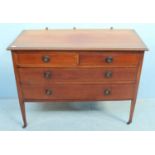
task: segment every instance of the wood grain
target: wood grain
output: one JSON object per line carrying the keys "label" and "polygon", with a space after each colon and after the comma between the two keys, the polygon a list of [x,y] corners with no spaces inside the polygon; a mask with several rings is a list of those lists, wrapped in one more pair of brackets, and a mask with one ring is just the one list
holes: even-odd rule
{"label": "wood grain", "polygon": [[[22,86],[23,90],[24,97],[26,100],[35,99],[58,99],[58,100],[63,99],[70,99],[76,100],[74,99],[87,100],[85,99],[92,100],[99,100],[104,99],[108,100],[119,99],[127,99],[132,98],[134,93],[133,94],[134,87],[133,85],[129,85],[125,84],[121,85],[114,85],[108,84],[110,85],[96,84],[51,84],[53,85],[39,86],[32,86],[24,85]],[[109,89],[111,92],[111,94],[107,96],[103,94],[106,89]],[[52,95],[46,95],[45,91],[48,89],[52,91]]]}
{"label": "wood grain", "polygon": [[[105,51],[99,52],[92,51],[90,55],[90,52],[72,51],[73,52],[63,51],[56,51],[58,52],[52,51],[34,51],[32,50],[28,52],[30,53],[24,51],[14,52],[17,56],[17,60],[16,62],[19,67],[135,67],[137,66],[142,52],[134,52],[134,55],[131,51],[125,53],[121,51],[115,52],[103,52]],[[50,60],[48,63],[46,63],[41,59],[45,56],[48,56]],[[107,63],[106,60],[109,57],[113,58],[112,63]]]}
{"label": "wood grain", "polygon": [[[137,66],[140,58],[140,54],[141,52],[133,54],[134,53],[129,52],[125,53],[121,52],[104,52],[100,53],[96,52],[97,53],[93,52],[92,54],[85,52],[86,53],[81,53],[80,56],[80,65],[83,66],[92,66],[90,67],[95,66],[114,67],[118,67],[123,66],[123,67],[127,66],[125,67],[133,66]],[[113,59],[111,63],[107,63],[106,60],[109,56],[110,57]]]}
{"label": "wood grain", "polygon": [[[78,62],[78,54],[77,54],[73,52],[74,53],[61,52],[57,53],[59,52],[44,52],[46,53],[42,52],[36,52],[32,51],[31,53],[27,53],[19,52],[17,55],[17,60],[16,62],[18,66],[33,66],[56,67],[58,66],[63,67],[72,66],[76,66]],[[48,56],[49,58],[49,62],[45,62],[43,61],[43,57],[45,57]]]}
{"label": "wood grain", "polygon": [[114,30],[102,29],[98,30],[92,29],[86,30],[82,30],[77,30],[27,30],[22,32],[19,36],[8,48],[8,50],[33,50],[31,49],[40,50],[107,50],[105,51],[114,50],[121,50],[126,51],[130,50],[135,51],[144,51],[148,50],[144,43],[142,41],[134,30]]}
{"label": "wood grain", "polygon": [[18,93],[24,126],[25,128],[27,125],[25,107],[25,102],[36,101],[40,102],[45,101],[51,102],[54,101],[93,101],[116,100],[131,100],[130,116],[129,118],[128,125],[132,122],[136,101],[142,66],[144,51],[148,50],[147,48],[135,31],[131,30],[30,30],[26,31],[23,31],[19,37],[7,48],[12,51],[12,53],[14,68],[17,85]]}
{"label": "wood grain", "polygon": [[[68,82],[66,83],[75,82],[94,83],[102,82],[103,83],[108,83],[106,82],[112,83],[119,82],[119,83],[128,81],[133,83],[136,79],[137,73],[137,68],[78,68],[80,69],[76,68],[19,68],[18,70],[20,78],[20,83],[26,85],[46,85],[54,83],[59,83]],[[112,74],[111,77],[107,77],[107,73],[109,72]],[[50,76],[45,76],[48,74]]]}

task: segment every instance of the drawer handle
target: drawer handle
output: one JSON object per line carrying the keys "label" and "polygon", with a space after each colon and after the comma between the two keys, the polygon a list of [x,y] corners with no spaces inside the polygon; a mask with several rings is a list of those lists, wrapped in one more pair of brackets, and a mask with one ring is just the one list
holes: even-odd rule
{"label": "drawer handle", "polygon": [[52,94],[52,90],[51,89],[47,89],[46,88],[45,93],[47,96],[51,96]]}
{"label": "drawer handle", "polygon": [[43,56],[42,59],[43,62],[46,63],[50,62],[50,57],[48,56]]}
{"label": "drawer handle", "polygon": [[111,94],[111,90],[109,89],[105,89],[104,91],[104,95],[107,96],[109,96]]}
{"label": "drawer handle", "polygon": [[51,79],[52,75],[53,74],[49,71],[46,71],[46,73],[45,71],[43,75],[45,79]]}
{"label": "drawer handle", "polygon": [[108,56],[110,57],[105,58],[105,62],[108,63],[112,63],[113,61],[113,57],[112,57]]}
{"label": "drawer handle", "polygon": [[106,71],[105,74],[105,78],[111,78],[112,76],[112,71]]}

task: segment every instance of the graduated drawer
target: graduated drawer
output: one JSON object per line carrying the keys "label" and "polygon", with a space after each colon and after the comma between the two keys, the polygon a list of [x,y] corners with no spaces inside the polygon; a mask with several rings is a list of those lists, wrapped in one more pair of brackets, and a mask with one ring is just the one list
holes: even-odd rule
{"label": "graduated drawer", "polygon": [[18,69],[20,78],[21,84],[30,84],[28,85],[37,84],[49,84],[55,82],[114,82],[131,81],[135,81],[136,77],[136,73],[137,69],[135,68],[20,68]]}
{"label": "graduated drawer", "polygon": [[76,66],[78,62],[78,57],[77,53],[71,52],[17,52],[16,55],[16,63],[18,66],[29,67],[49,67],[70,66]]}
{"label": "graduated drawer", "polygon": [[85,53],[80,53],[80,65],[83,66],[98,66],[115,67],[120,67],[137,66],[139,62],[140,58],[140,54],[138,53],[122,52],[88,52],[83,52]]}
{"label": "graduated drawer", "polygon": [[102,99],[106,100],[116,99],[120,100],[125,99],[129,99],[133,97],[134,89],[134,85],[124,84],[109,85],[97,84],[51,84],[53,85],[41,86],[30,86],[24,85],[22,86],[23,90],[23,94],[25,99],[28,100],[52,100],[77,100],[102,100]]}

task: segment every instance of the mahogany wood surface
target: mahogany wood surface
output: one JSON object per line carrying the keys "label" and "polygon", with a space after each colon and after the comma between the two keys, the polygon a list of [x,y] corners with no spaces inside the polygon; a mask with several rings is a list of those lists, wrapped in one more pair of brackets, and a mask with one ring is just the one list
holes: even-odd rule
{"label": "mahogany wood surface", "polygon": [[54,101],[93,101],[116,100],[131,100],[130,114],[128,124],[132,122],[136,101],[142,66],[144,51],[148,50],[142,41],[133,30],[47,30],[28,30],[30,31],[25,31],[7,48],[12,51],[12,55],[17,86],[20,105],[24,126],[25,127],[27,126],[25,106],[25,102],[36,101],[40,102],[45,101],[51,102]]}
{"label": "mahogany wood surface", "polygon": [[[132,52],[125,52],[127,53],[119,52],[108,52],[104,51],[101,53],[94,53],[96,52],[91,53],[91,54],[87,52],[88,53],[84,53],[80,54],[80,65],[83,66],[100,66],[111,67],[115,67],[124,66],[122,67],[129,66],[127,67],[132,66],[137,66],[137,65],[139,61],[140,55],[140,51],[138,54],[137,52],[133,54]],[[111,63],[107,63],[106,60],[108,58],[110,57],[112,58],[112,62]]]}
{"label": "mahogany wood surface", "polygon": [[137,79],[135,84],[134,95],[134,96],[131,101],[130,113],[129,118],[129,122],[128,120],[127,124],[131,124],[133,119],[133,116],[135,108],[138,91],[138,88],[140,80],[140,79],[142,68],[143,62],[144,54],[145,53],[141,54],[141,57],[139,62],[139,66],[137,72]]}
{"label": "mahogany wood surface", "polygon": [[143,42],[134,30],[123,30],[115,29],[117,30],[101,29],[93,30],[89,29],[89,30],[84,29],[82,30],[78,29],[76,30],[26,30],[22,32],[19,36],[8,48],[10,50],[33,50],[31,49],[38,50],[90,50],[123,50],[144,51],[148,50],[144,43]]}
{"label": "mahogany wood surface", "polygon": [[[81,67],[108,67],[121,67],[119,66],[126,67],[135,67],[137,66],[142,52],[141,51],[132,53],[133,52],[129,52],[129,51],[125,53],[123,52],[108,52],[104,51],[100,52],[94,52],[96,51],[90,53],[89,51],[85,52],[75,51],[66,52],[58,51],[56,52],[50,51],[36,51],[30,50],[32,51],[26,52],[27,51],[16,52],[17,56],[17,60],[16,62],[19,67],[66,67],[76,67],[74,66]],[[44,62],[42,58],[46,56],[50,57],[49,58],[49,62]],[[107,63],[106,61],[109,57],[112,58],[112,62],[111,63]]]}
{"label": "mahogany wood surface", "polygon": [[130,82],[135,82],[136,80],[137,68],[133,67],[129,67],[131,68],[20,68],[18,69],[20,78],[20,82],[21,84],[30,85],[36,84],[39,85],[50,84],[54,83],[73,82],[78,83],[76,82],[94,83],[98,83],[100,82],[105,83],[109,82],[112,83],[116,83],[116,82],[120,83],[129,81]]}
{"label": "mahogany wood surface", "polygon": [[[76,66],[78,62],[78,55],[75,53],[70,53],[64,52],[58,53],[54,52],[50,53],[52,52],[43,52],[45,53],[39,52],[33,52],[33,51],[30,53],[21,53],[17,54],[17,64],[20,65],[36,65],[40,66],[39,65],[47,67],[48,66],[52,67],[53,66],[62,66],[60,67],[69,66]],[[44,62],[43,59],[44,57],[48,56],[49,60],[48,62]]]}
{"label": "mahogany wood surface", "polygon": [[[134,86],[130,84],[130,85],[125,84],[121,85],[117,85],[107,84],[106,85],[100,84],[52,84],[54,85],[34,86],[36,85],[30,86],[22,86],[24,98],[27,99],[59,99],[57,100],[65,99],[76,100],[81,99],[79,100],[86,99],[94,101],[104,99],[108,100],[119,99],[128,99],[133,97],[133,94]],[[106,89],[110,91],[110,94],[108,95],[104,95],[104,92]],[[46,90],[50,90],[52,94],[48,96],[47,94],[46,96]]]}

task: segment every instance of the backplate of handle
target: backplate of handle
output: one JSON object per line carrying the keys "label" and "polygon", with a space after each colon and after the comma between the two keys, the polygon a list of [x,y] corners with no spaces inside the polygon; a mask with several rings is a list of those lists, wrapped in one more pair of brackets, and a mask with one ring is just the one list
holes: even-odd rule
{"label": "backplate of handle", "polygon": [[46,88],[45,93],[47,96],[51,96],[52,94],[52,90],[51,89],[47,89]]}
{"label": "backplate of handle", "polygon": [[52,75],[51,71],[45,71],[43,74],[44,78],[47,79],[51,79]]}
{"label": "backplate of handle", "polygon": [[104,95],[107,96],[109,96],[111,94],[111,90],[109,89],[105,89],[104,91]]}
{"label": "backplate of handle", "polygon": [[113,61],[113,57],[109,56],[105,58],[105,62],[108,63],[112,63]]}
{"label": "backplate of handle", "polygon": [[111,78],[113,73],[111,72],[113,71],[106,71],[104,74],[105,78]]}
{"label": "backplate of handle", "polygon": [[45,55],[46,56],[42,56],[42,60],[45,64],[46,63],[50,62],[51,58],[49,56]]}

